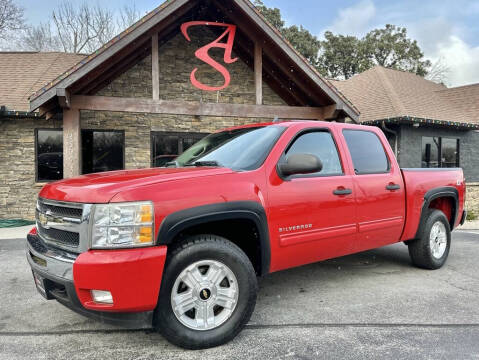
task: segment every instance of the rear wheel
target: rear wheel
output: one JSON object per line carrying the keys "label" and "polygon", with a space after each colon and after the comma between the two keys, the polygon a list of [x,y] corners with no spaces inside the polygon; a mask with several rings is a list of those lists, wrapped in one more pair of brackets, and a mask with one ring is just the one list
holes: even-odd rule
{"label": "rear wheel", "polygon": [[429,269],[437,269],[443,266],[447,259],[449,253],[451,242],[451,235],[450,226],[447,218],[442,211],[431,209],[429,212],[425,221],[421,226],[419,232],[419,238],[408,242],[409,253],[413,263],[419,267]]}
{"label": "rear wheel", "polygon": [[234,244],[223,238],[212,235],[199,235],[190,238],[176,246],[169,255],[164,272],[158,305],[154,315],[154,324],[157,329],[167,340],[181,347],[192,349],[198,349],[217,346],[227,342],[235,337],[241,330],[250,318],[255,306],[257,290],[257,280],[252,264],[244,252]]}

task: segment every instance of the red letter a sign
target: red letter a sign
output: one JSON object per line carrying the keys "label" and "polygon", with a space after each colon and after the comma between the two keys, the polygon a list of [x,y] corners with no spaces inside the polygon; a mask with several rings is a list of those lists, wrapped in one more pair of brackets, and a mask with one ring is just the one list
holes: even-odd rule
{"label": "red letter a sign", "polygon": [[[208,51],[212,48],[225,48],[224,61],[227,64],[233,63],[239,59],[237,58],[232,59],[232,50],[237,26],[229,24],[203,21],[190,21],[192,22],[187,22],[181,25],[181,31],[185,38],[189,41],[191,40],[187,32],[189,27],[198,25],[215,26],[226,27],[226,30],[214,41],[202,47],[195,52],[195,56],[218,71],[224,77],[224,82],[222,86],[214,87],[203,84],[197,80],[195,75],[199,68],[195,68],[191,73],[190,78],[192,85],[202,90],[211,91],[221,90],[227,87],[230,82],[230,75],[227,69],[209,56]],[[225,38],[226,36],[226,42],[220,42]]]}

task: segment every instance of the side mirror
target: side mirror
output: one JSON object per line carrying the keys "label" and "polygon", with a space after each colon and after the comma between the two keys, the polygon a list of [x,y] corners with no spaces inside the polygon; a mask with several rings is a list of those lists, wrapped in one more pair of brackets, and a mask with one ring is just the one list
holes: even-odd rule
{"label": "side mirror", "polygon": [[286,162],[278,165],[278,169],[281,175],[286,176],[294,175],[299,174],[308,174],[317,172],[321,171],[323,166],[321,160],[317,156],[310,154],[303,154],[294,154],[287,157]]}

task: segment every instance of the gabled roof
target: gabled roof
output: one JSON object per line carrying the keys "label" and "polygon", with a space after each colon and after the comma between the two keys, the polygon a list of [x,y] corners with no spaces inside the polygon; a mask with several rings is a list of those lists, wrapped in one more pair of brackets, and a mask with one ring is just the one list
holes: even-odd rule
{"label": "gabled roof", "polygon": [[448,88],[441,84],[434,83],[412,73],[385,68],[377,65],[373,68],[344,81],[333,81],[336,87],[352,101],[361,110],[360,122],[364,123],[387,119],[398,118],[423,119],[430,123],[434,122],[447,125],[470,124],[479,125],[479,84],[453,88]]}
{"label": "gabled roof", "polygon": [[[170,0],[165,2],[92,54],[87,57],[55,79],[41,88],[30,97],[30,106],[32,110],[44,105],[56,97],[57,89],[68,89],[89,75],[105,63],[119,55],[126,48],[135,42],[139,42],[141,37],[150,34],[153,29],[163,23],[173,20],[181,10],[202,2],[204,0]],[[231,6],[228,16],[240,16],[253,26],[256,35],[266,38],[276,47],[277,52],[284,60],[283,66],[293,64],[296,71],[307,78],[303,85],[307,84],[311,89],[310,94],[323,94],[328,104],[337,104],[337,108],[356,121],[360,113],[349,100],[343,95],[328,81],[321,76],[284,38],[274,27],[270,25],[249,0],[222,0],[218,2],[214,0],[208,2],[219,8]]]}
{"label": "gabled roof", "polygon": [[30,110],[28,97],[32,92],[37,90],[47,82],[56,77],[84,58],[84,55],[80,55],[55,52],[0,52],[0,106],[5,106],[8,111],[15,112],[24,112]]}

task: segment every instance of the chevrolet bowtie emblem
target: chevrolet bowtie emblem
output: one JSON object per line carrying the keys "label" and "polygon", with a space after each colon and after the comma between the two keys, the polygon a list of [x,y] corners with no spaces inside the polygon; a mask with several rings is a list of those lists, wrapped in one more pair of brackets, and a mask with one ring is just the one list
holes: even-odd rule
{"label": "chevrolet bowtie emblem", "polygon": [[52,213],[46,212],[48,213],[43,213],[39,212],[38,215],[38,220],[40,224],[43,227],[48,229],[51,225],[58,225],[66,223],[62,217],[57,217],[50,214]]}
{"label": "chevrolet bowtie emblem", "polygon": [[40,224],[44,227],[46,226],[48,222],[48,218],[46,214],[40,213],[38,215],[38,220]]}

